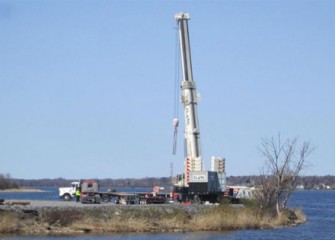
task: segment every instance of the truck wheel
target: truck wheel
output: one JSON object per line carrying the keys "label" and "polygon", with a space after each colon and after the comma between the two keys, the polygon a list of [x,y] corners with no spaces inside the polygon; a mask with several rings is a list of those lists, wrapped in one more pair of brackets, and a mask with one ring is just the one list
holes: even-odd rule
{"label": "truck wheel", "polygon": [[72,200],[72,198],[70,194],[67,193],[63,195],[63,199],[64,201],[68,201]]}
{"label": "truck wheel", "polygon": [[102,195],[101,201],[105,203],[110,202],[110,198],[108,194],[103,194],[105,195]]}
{"label": "truck wheel", "polygon": [[100,204],[101,200],[100,195],[95,195],[94,200],[96,204]]}
{"label": "truck wheel", "polygon": [[195,204],[201,204],[201,200],[199,196],[197,195],[196,194],[191,202]]}

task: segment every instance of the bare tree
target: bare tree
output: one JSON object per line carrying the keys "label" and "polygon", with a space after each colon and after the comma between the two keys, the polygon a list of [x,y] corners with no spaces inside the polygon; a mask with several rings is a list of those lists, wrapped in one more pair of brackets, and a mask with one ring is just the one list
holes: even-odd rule
{"label": "bare tree", "polygon": [[264,169],[260,176],[256,179],[257,187],[255,194],[256,199],[263,205],[270,208],[275,208],[278,214],[285,208],[292,192],[296,186],[296,182],[299,175],[305,166],[306,164],[306,159],[314,149],[311,147],[309,142],[303,142],[301,146],[298,148],[297,138],[292,139],[288,139],[283,142],[279,133],[277,138],[272,137],[270,138],[263,138],[259,150],[261,154],[265,159],[265,164]]}
{"label": "bare tree", "polygon": [[18,188],[18,186],[16,182],[12,180],[10,174],[5,174],[7,175],[0,174],[0,190],[8,189],[13,188]]}

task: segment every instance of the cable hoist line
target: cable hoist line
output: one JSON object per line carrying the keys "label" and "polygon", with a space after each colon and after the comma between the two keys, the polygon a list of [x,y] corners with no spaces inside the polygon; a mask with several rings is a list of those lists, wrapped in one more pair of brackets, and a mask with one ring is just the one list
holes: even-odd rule
{"label": "cable hoist line", "polygon": [[180,96],[180,74],[181,72],[180,59],[179,42],[178,23],[175,29],[175,73],[174,92],[175,90],[174,99],[174,118],[179,118],[179,114]]}
{"label": "cable hoist line", "polygon": [[179,115],[179,93],[180,85],[179,87],[180,71],[180,57],[178,37],[178,28],[174,28],[176,29],[175,40],[175,72],[174,91],[174,115],[173,122],[172,122],[174,127],[173,146],[173,152],[174,156],[176,154],[177,146],[178,129],[179,123],[179,119],[178,121]]}

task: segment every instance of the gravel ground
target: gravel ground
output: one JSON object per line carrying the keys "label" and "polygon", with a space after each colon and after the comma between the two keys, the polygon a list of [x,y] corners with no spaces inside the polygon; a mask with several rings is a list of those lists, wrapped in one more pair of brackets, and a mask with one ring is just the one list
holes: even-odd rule
{"label": "gravel ground", "polygon": [[[213,207],[216,205],[199,205],[195,204],[191,205],[171,204],[161,204],[159,205],[155,204],[143,205],[139,204],[135,205],[121,205],[112,203],[92,204],[86,204],[78,203],[74,201],[56,201],[34,200],[5,200],[4,205],[0,205],[0,209],[7,210],[31,210],[40,212],[45,211],[56,209],[71,209],[75,208],[80,209],[91,208],[89,209],[96,208],[101,208],[111,210],[116,209],[114,210],[121,209],[138,209],[157,208],[161,208],[162,210],[173,209],[177,209],[181,208],[185,210],[191,214],[195,213],[207,208]],[[20,205],[26,203],[30,203],[26,205]]]}
{"label": "gravel ground", "polygon": [[[80,208],[89,206],[90,207],[97,207],[105,205],[113,205],[108,203],[106,204],[84,204],[78,203],[74,201],[58,201],[38,200],[5,200],[4,205],[0,206],[0,208],[4,208],[8,209],[12,208],[33,209],[37,210],[45,208],[65,208],[69,207],[74,208]],[[30,203],[27,205],[22,205],[20,204]]]}

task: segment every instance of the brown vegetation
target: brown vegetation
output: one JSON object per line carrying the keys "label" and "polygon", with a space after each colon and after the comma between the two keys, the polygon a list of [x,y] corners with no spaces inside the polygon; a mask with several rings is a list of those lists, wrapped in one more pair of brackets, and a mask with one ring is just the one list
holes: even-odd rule
{"label": "brown vegetation", "polygon": [[55,233],[68,234],[90,232],[165,232],[204,231],[220,231],[242,229],[250,229],[271,228],[279,226],[285,226],[304,221],[305,217],[301,211],[287,211],[278,217],[270,211],[254,207],[239,207],[226,205],[203,207],[199,207],[190,211],[189,207],[165,205],[167,206],[148,206],[132,207],[128,206],[113,208],[104,207],[102,208],[79,208],[81,209],[68,208],[44,209],[43,211],[27,210],[18,211],[12,210],[0,210],[0,233],[25,233],[34,234]]}
{"label": "brown vegetation", "polygon": [[0,174],[0,190],[9,189],[18,188],[18,184],[14,181],[11,178],[9,174],[3,175],[4,174]]}

